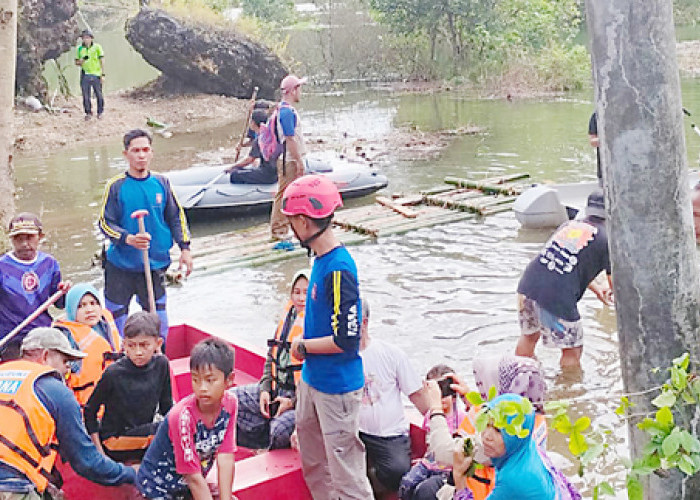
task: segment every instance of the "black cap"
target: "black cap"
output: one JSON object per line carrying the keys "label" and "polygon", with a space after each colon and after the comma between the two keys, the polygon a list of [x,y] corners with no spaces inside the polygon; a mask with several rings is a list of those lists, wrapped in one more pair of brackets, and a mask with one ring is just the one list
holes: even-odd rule
{"label": "black cap", "polygon": [[587,202],[586,212],[585,212],[587,216],[593,216],[605,219],[606,218],[605,203],[605,199],[602,190],[597,189],[591,193],[588,197]]}
{"label": "black cap", "polygon": [[261,109],[255,109],[252,114],[252,120],[255,124],[259,125],[266,122],[268,118],[268,115],[266,111]]}
{"label": "black cap", "polygon": [[91,30],[87,29],[86,29],[82,31],[80,36],[82,37],[87,36],[94,38],[94,36]]}

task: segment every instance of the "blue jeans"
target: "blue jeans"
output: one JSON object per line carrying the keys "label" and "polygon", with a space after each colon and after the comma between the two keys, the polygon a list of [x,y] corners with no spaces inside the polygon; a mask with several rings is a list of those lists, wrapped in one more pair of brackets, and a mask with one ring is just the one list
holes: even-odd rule
{"label": "blue jeans", "polygon": [[92,115],[91,96],[91,89],[94,89],[95,96],[97,101],[97,114],[100,115],[104,112],[104,101],[102,87],[101,77],[96,75],[81,73],[81,81],[80,79],[84,110],[86,115]]}

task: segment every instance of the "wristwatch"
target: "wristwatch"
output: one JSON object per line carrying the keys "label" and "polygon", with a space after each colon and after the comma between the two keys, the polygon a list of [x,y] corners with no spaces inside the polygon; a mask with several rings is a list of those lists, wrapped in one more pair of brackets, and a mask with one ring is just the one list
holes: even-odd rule
{"label": "wristwatch", "polygon": [[302,339],[299,343],[297,348],[300,354],[304,357],[306,357],[307,353],[306,347],[304,342]]}

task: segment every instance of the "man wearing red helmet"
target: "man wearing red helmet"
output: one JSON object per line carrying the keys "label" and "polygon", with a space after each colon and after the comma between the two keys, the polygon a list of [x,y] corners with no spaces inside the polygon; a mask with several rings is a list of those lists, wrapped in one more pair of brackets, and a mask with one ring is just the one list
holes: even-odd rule
{"label": "man wearing red helmet", "polygon": [[296,338],[291,347],[292,355],[305,360],[297,392],[297,432],[305,480],[315,500],[346,499],[365,500],[373,496],[366,472],[364,446],[359,437],[359,413],[364,383],[362,360],[359,355],[361,312],[356,266],[348,251],[333,234],[331,224],[334,210],[342,205],[342,199],[334,183],[324,176],[307,175],[293,181],[284,192],[281,211],[288,217],[293,231],[303,246],[313,252],[316,256],[308,286],[303,340]]}

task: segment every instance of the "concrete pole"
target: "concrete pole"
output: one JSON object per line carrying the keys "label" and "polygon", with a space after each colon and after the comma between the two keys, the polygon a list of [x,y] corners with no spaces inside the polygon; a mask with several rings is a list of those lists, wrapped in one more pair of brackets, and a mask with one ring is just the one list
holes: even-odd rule
{"label": "concrete pole", "polygon": [[[651,373],[652,368],[669,366],[671,360],[687,350],[695,360],[700,359],[698,328],[700,323],[698,275],[687,172],[679,75],[676,58],[672,0],[586,0],[587,15],[593,62],[599,137],[608,212],[608,226],[624,386],[627,392],[637,392],[657,386],[668,377],[668,372]],[[674,473],[664,479],[652,474],[645,485],[645,498],[657,500],[700,499],[700,478],[685,478],[679,473]],[[631,421],[629,428],[632,455],[639,456],[645,439]],[[638,405],[634,412],[652,410],[649,395],[633,399]],[[697,436],[699,415],[688,414],[688,420],[696,423],[693,431]]]}
{"label": "concrete pole", "polygon": [[[17,0],[0,0],[0,234],[4,234],[10,219],[13,215],[15,209],[14,198],[14,179],[12,162],[14,139],[13,127],[14,119],[13,115],[14,103],[16,51],[17,15]],[[4,245],[4,241],[0,241],[0,251]]]}

